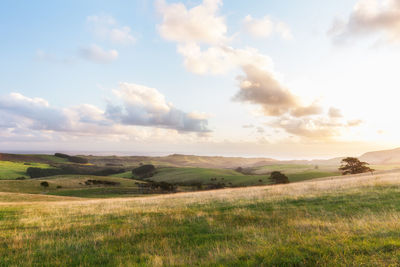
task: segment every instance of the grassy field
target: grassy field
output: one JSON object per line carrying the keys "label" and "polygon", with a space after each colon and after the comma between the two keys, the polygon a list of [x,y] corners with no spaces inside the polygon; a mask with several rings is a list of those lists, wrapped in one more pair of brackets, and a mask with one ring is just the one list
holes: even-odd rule
{"label": "grassy field", "polygon": [[26,169],[30,167],[50,168],[51,167],[47,164],[39,163],[30,163],[18,162],[4,161],[0,161],[0,180],[3,179],[14,179],[18,177],[28,177],[26,173]]}
{"label": "grassy field", "polygon": [[[20,193],[54,195],[63,196],[86,197],[96,198],[105,197],[130,196],[139,195],[137,183],[143,183],[142,181],[138,181],[131,179],[127,179],[112,177],[89,176],[79,175],[68,175],[64,176],[56,176],[39,179],[15,180],[0,180],[0,192],[9,192]],[[115,186],[93,185],[86,185],[84,182],[88,180],[95,180],[116,182],[120,184]],[[42,181],[47,181],[50,186],[48,188],[44,188],[40,185]]]}
{"label": "grassy field", "polygon": [[315,182],[311,181],[287,185],[232,189],[151,197],[98,200],[61,199],[57,201],[44,199],[40,202],[23,203],[8,201],[0,195],[0,266],[187,266],[391,266],[398,266],[400,262],[400,173],[380,175],[370,175],[329,179]]}
{"label": "grassy field", "polygon": [[[245,175],[240,173],[233,170],[225,169],[192,168],[163,168],[157,169],[157,173],[152,177],[148,179],[159,182],[163,181],[170,183],[183,183],[187,184],[196,183],[223,183],[227,185],[240,186],[246,186],[262,184],[269,184],[268,176],[264,175]],[[262,182],[258,181],[262,179]]]}
{"label": "grassy field", "polygon": [[322,165],[320,166],[314,165],[292,164],[274,164],[272,165],[268,165],[260,167],[253,168],[253,172],[257,174],[267,174],[273,171],[279,171],[288,174],[298,173],[309,172],[314,172],[331,173],[338,174],[338,166],[326,166]]}
{"label": "grassy field", "polygon": [[[273,170],[283,171],[288,177],[291,182],[297,182],[312,179],[339,175],[338,172],[332,171],[326,171],[316,170],[304,167],[301,165],[297,165],[283,166],[279,165],[279,166],[264,167],[264,170],[268,168],[269,172],[264,171],[265,175],[245,175],[236,171],[227,169],[217,169],[195,168],[161,168],[157,170],[157,174],[149,179],[160,182],[163,181],[171,183],[194,183],[198,182],[205,183],[223,183],[227,185],[238,186],[243,186],[266,185],[270,183],[269,178],[269,173]],[[120,175],[119,177],[131,177],[131,173],[128,172]],[[212,181],[214,178],[217,180]]]}

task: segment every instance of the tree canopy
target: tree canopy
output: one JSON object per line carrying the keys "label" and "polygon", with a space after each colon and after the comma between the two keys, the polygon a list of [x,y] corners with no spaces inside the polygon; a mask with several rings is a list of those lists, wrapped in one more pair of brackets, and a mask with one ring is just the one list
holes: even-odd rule
{"label": "tree canopy", "polygon": [[368,168],[369,163],[365,162],[361,162],[358,158],[351,157],[347,157],[341,161],[341,165],[339,169],[342,173],[342,175],[355,174],[363,173],[368,172],[372,172],[375,170],[369,167]]}
{"label": "tree canopy", "polygon": [[278,171],[273,171],[269,179],[273,184],[285,184],[289,183],[289,180],[287,176]]}

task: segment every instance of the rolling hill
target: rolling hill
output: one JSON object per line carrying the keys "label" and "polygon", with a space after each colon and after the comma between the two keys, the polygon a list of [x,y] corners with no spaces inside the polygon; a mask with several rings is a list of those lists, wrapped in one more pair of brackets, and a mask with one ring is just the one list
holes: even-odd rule
{"label": "rolling hill", "polygon": [[368,162],[371,164],[385,164],[383,165],[392,164],[400,164],[400,148],[395,148],[397,149],[388,150],[384,150],[380,151],[370,152],[363,154],[360,158],[360,160]]}

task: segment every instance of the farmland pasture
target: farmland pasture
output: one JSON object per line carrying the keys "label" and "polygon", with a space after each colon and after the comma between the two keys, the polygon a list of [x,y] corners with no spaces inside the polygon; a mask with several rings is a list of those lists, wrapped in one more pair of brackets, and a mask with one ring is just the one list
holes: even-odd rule
{"label": "farmland pasture", "polygon": [[140,198],[94,200],[64,199],[25,203],[8,201],[0,196],[0,266],[172,266],[390,266],[399,266],[400,243],[398,236],[400,229],[400,172],[390,174],[357,176],[318,181],[309,181],[286,185],[231,189]]}
{"label": "farmland pasture", "polygon": [[32,162],[27,163],[25,162],[18,162],[4,161],[0,161],[0,180],[5,179],[14,179],[20,177],[28,177],[26,173],[27,168],[32,167],[46,168],[50,168],[51,167],[47,164]]}
{"label": "farmland pasture", "polygon": [[[66,196],[83,197],[104,197],[127,196],[131,196],[138,195],[138,183],[143,183],[142,181],[138,181],[131,179],[126,179],[113,177],[109,177],[77,175],[65,175],[59,176],[47,177],[39,179],[15,180],[0,180],[0,192],[7,192],[52,195]],[[86,185],[85,182],[89,180],[93,180],[114,182],[119,184],[114,186],[96,185]],[[48,182],[49,187],[43,188],[40,183],[44,181]]]}

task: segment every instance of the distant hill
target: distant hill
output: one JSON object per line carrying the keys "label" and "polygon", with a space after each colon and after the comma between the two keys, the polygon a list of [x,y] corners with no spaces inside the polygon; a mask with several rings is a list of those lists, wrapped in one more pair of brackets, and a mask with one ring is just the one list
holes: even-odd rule
{"label": "distant hill", "polygon": [[371,164],[400,164],[400,148],[396,148],[396,149],[371,152],[370,152],[363,154],[360,158],[360,160],[365,161]]}
{"label": "distant hill", "polygon": [[[104,156],[82,155],[80,157],[86,158],[90,163],[98,166],[117,167],[122,167],[137,166],[141,164],[153,164],[158,166],[173,167],[187,167],[210,168],[219,168],[234,169],[238,167],[249,168],[254,168],[263,166],[285,164],[291,164],[323,166],[339,166],[341,161],[345,157],[340,157],[323,160],[277,160],[270,158],[253,158],[233,157],[211,156],[199,156],[193,155],[171,154],[173,155],[156,157],[146,156]],[[27,162],[33,162],[49,164],[61,164],[69,162],[65,159],[52,155],[47,155],[31,154],[29,155],[0,153],[0,161]],[[371,164],[379,165],[400,164],[400,147],[392,150],[388,150],[371,152],[366,153],[359,157],[360,160],[365,161]]]}
{"label": "distant hill", "polygon": [[133,164],[137,165],[141,163],[146,164],[151,163],[151,164],[168,166],[183,167],[215,168],[227,168],[248,167],[256,167],[279,163],[279,161],[268,158],[250,158],[230,157],[208,156],[182,155],[180,154],[174,154],[169,156],[161,157],[129,156],[128,157],[110,156],[85,156],[89,161],[89,162],[97,165],[108,164],[111,162],[114,164],[121,164],[126,165]]}

